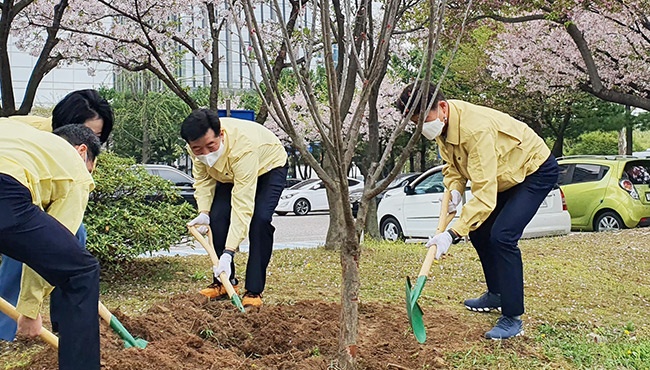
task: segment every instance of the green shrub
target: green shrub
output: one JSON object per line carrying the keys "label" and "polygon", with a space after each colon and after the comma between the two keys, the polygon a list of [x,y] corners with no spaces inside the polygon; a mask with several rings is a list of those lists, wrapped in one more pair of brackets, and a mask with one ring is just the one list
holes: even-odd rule
{"label": "green shrub", "polygon": [[616,155],[618,152],[618,133],[616,132],[593,131],[585,133],[579,136],[578,140],[574,146],[570,149],[568,154],[573,155]]}
{"label": "green shrub", "polygon": [[107,151],[99,157],[97,167],[93,174],[97,186],[91,194],[84,220],[88,233],[87,245],[92,254],[100,260],[104,268],[116,268],[119,263],[132,260],[142,253],[165,249],[180,241],[183,236],[187,234],[186,223],[196,211],[189,204],[181,202],[181,198],[173,188],[171,183],[157,176],[148,174],[142,166],[136,165],[133,159],[123,158]]}

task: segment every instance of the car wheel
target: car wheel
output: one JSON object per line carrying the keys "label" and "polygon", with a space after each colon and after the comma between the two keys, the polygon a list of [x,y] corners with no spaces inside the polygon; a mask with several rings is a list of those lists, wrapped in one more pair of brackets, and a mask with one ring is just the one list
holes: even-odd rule
{"label": "car wheel", "polygon": [[380,233],[383,239],[390,241],[396,241],[405,239],[400,225],[398,221],[393,217],[389,217],[382,221],[380,228]]}
{"label": "car wheel", "polygon": [[274,212],[278,215],[283,216],[287,215],[289,213],[287,212],[282,211],[282,212],[279,211]]}
{"label": "car wheel", "polygon": [[296,215],[301,216],[306,215],[310,211],[310,207],[311,207],[309,202],[307,199],[301,198],[296,201],[294,205],[293,210]]}
{"label": "car wheel", "polygon": [[624,228],[625,226],[621,218],[617,213],[611,211],[607,211],[598,215],[594,221],[594,230],[599,232],[606,231],[619,230]]}

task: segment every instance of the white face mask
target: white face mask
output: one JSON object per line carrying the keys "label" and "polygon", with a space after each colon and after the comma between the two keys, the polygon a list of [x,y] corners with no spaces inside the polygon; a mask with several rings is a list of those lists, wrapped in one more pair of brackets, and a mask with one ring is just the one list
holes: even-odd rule
{"label": "white face mask", "polygon": [[428,139],[433,140],[441,134],[444,127],[443,121],[437,118],[433,121],[428,121],[423,123],[422,131],[422,135]]}
{"label": "white face mask", "polygon": [[212,167],[222,155],[225,149],[225,146],[222,139],[218,150],[205,155],[197,155],[196,157],[199,161],[203,163],[209,167]]}

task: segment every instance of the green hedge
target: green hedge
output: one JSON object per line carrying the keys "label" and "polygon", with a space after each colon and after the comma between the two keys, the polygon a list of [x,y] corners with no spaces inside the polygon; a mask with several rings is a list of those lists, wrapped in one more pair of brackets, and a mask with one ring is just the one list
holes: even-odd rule
{"label": "green hedge", "polygon": [[194,216],[195,210],[191,205],[182,202],[182,199],[167,180],[147,173],[143,166],[136,165],[134,160],[120,157],[110,152],[106,152],[99,157],[97,167],[93,174],[97,186],[91,194],[84,220],[88,234],[87,245],[92,254],[99,259],[104,268],[116,268],[122,262],[130,261],[143,253],[169,248],[180,241],[183,236],[187,235],[186,223]]}

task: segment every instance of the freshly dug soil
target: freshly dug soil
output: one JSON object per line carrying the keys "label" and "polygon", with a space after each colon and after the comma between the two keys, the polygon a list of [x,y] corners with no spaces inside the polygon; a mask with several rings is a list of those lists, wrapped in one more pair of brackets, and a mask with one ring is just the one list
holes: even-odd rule
{"label": "freshly dug soil", "polygon": [[[145,349],[131,348],[125,349],[122,340],[105,324],[101,324],[102,368],[107,370],[254,369],[294,369],[299,370],[336,369],[340,308],[338,304],[315,301],[301,301],[291,305],[269,305],[249,310],[246,314],[242,314],[228,301],[209,301],[198,295],[185,294],[171,297],[167,302],[153,306],[144,316],[128,317],[117,311],[113,312],[134,337],[142,338],[150,342]],[[360,307],[359,338],[358,345],[359,369],[402,369],[449,368],[444,359],[445,352],[466,349],[477,343],[486,328],[470,326],[456,313],[425,309],[428,340],[424,345],[419,345],[410,331],[405,307],[380,303],[363,303]],[[56,352],[50,347],[37,355],[24,369],[57,369]]]}

